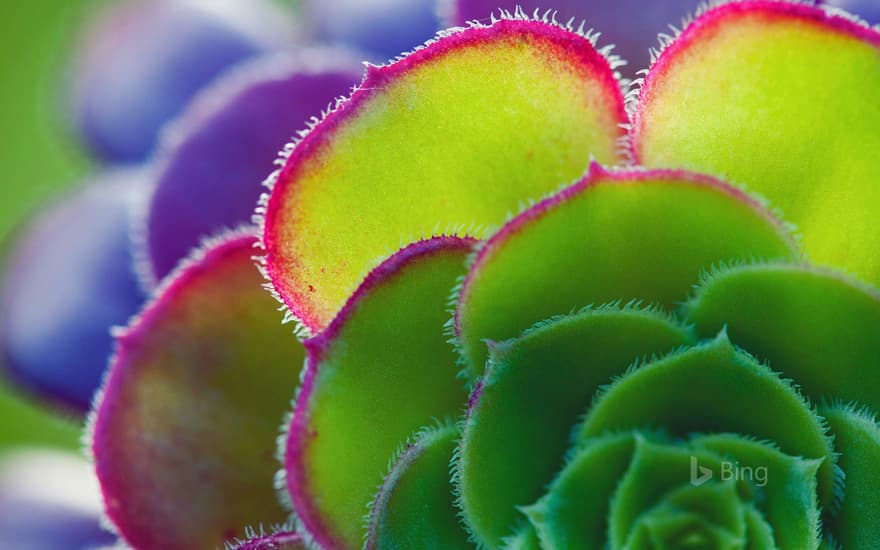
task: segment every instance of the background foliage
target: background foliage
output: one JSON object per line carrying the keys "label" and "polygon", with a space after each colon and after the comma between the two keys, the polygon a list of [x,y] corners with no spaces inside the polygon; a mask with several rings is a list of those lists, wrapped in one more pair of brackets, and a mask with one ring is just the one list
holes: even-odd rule
{"label": "background foliage", "polygon": [[[69,97],[67,74],[80,28],[90,14],[108,0],[30,0],[26,2],[4,2],[0,8],[0,14],[6,23],[0,55],[0,122],[2,126],[0,133],[0,252],[7,250],[13,233],[39,205],[83,181],[95,168],[87,153],[75,138],[64,109]],[[56,413],[16,392],[0,376],[0,454],[19,445],[51,445],[74,450],[78,448],[81,429],[79,424],[59,418]],[[293,8],[298,0],[277,0],[280,4]]]}
{"label": "background foliage", "polygon": [[[60,1],[56,0],[30,0],[26,2],[6,2],[0,9],[4,22],[4,44],[0,51],[0,72],[3,84],[0,88],[0,117],[2,128],[0,135],[0,164],[3,176],[0,180],[0,240],[5,250],[16,227],[44,201],[82,180],[91,170],[90,161],[74,138],[65,118],[65,102],[68,97],[65,74],[79,25],[88,12],[96,6],[97,0]],[[0,454],[14,446],[46,444],[71,449],[77,449],[80,431],[79,425],[59,419],[43,406],[35,404],[12,392],[4,381],[0,381]]]}

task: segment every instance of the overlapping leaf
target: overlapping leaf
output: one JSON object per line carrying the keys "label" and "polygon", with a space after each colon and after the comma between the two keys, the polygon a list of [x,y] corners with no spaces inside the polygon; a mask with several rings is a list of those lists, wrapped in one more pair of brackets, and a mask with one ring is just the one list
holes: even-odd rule
{"label": "overlapping leaf", "polygon": [[455,417],[466,397],[463,384],[457,378],[454,352],[444,339],[445,303],[450,289],[461,272],[472,243],[466,239],[447,237],[418,242],[391,256],[369,275],[327,330],[305,343],[310,357],[286,442],[287,480],[295,511],[312,537],[324,548],[359,548],[365,535],[363,518],[396,450],[413,433],[434,418]]}
{"label": "overlapping leaf", "polygon": [[265,208],[266,267],[276,290],[298,320],[314,332],[327,326],[368,271],[400,244],[401,237],[410,241],[430,237],[439,231],[484,236],[487,226],[497,225],[523,202],[540,197],[582,176],[591,156],[610,165],[622,159],[619,143],[626,118],[621,91],[609,63],[584,36],[552,24],[522,19],[506,19],[487,27],[478,26],[450,33],[390,66],[370,67],[362,86],[291,149]]}
{"label": "overlapping leaf", "polygon": [[[878,267],[876,125],[880,112],[868,99],[880,60],[876,31],[801,3],[748,0],[709,9],[675,40],[649,74],[636,111],[633,145],[636,158],[651,166],[695,169],[720,174],[762,192],[800,226],[809,259],[846,268],[860,279],[807,265],[788,226],[757,199],[722,181],[680,170],[608,170],[595,163],[584,180],[525,210],[494,233],[476,226],[500,224],[508,213],[581,176],[591,154],[603,163],[619,162],[620,95],[608,63],[585,38],[547,23],[514,18],[451,33],[396,63],[370,71],[362,87],[291,149],[264,210],[267,273],[294,316],[316,334],[306,342],[309,358],[285,443],[286,488],[309,543],[329,548],[391,547],[586,548],[834,548],[869,548],[876,542],[880,492],[877,486],[880,317]],[[94,446],[111,516],[126,536],[144,547],[215,544],[248,523],[239,505],[275,521],[274,511],[239,484],[244,474],[268,483],[268,468],[243,452],[269,433],[242,424],[269,413],[269,403],[239,399],[249,386],[212,385],[206,365],[230,373],[258,349],[277,361],[299,352],[251,315],[249,298],[220,310],[198,290],[203,279],[211,297],[235,293],[238,277],[210,254],[173,283],[125,337],[99,412]],[[439,229],[490,238],[478,248],[457,295],[454,329],[469,380],[456,379],[456,354],[443,335],[445,301],[477,243],[457,236],[432,237]],[[292,389],[271,368],[248,380]],[[454,418],[466,407],[464,423],[414,432],[440,418]],[[197,498],[194,483],[216,466],[219,473]],[[183,524],[182,503],[197,507],[199,521]],[[239,497],[233,507],[218,508],[219,498]],[[194,299],[202,316],[183,316]],[[445,469],[454,456],[454,484]]]}
{"label": "overlapping leaf", "polygon": [[109,517],[125,539],[137,548],[170,550],[215,547],[242,535],[246,526],[282,522],[287,518],[273,491],[277,429],[293,396],[304,355],[303,347],[289,331],[277,322],[272,299],[260,286],[260,275],[253,262],[255,238],[249,235],[232,235],[200,253],[166,283],[161,293],[118,338],[118,349],[96,410],[91,446]]}
{"label": "overlapping leaf", "polygon": [[876,222],[880,215],[880,157],[876,153],[880,146],[880,106],[875,97],[880,83],[880,33],[845,16],[797,2],[751,0],[726,3],[700,16],[663,53],[645,78],[634,117],[633,146],[636,160],[648,167],[679,167],[717,174],[763,194],[800,229],[807,254],[817,263],[847,268],[870,284],[880,284],[880,227]]}

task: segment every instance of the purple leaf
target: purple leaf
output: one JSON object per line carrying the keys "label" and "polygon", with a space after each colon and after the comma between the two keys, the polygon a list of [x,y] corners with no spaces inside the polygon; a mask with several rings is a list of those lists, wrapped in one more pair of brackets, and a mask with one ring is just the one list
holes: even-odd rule
{"label": "purple leaf", "polygon": [[125,324],[145,299],[134,275],[132,247],[129,232],[136,200],[144,187],[139,172],[121,172],[101,176],[98,180],[45,209],[19,234],[10,255],[6,259],[0,295],[0,346],[5,367],[14,380],[37,393],[80,413],[87,411],[107,365],[112,349],[111,326]]}
{"label": "purple leaf", "polygon": [[115,162],[137,162],[146,158],[152,151],[162,125],[176,115],[196,92],[230,66],[256,54],[278,48],[290,39],[281,31],[291,23],[260,1],[201,2],[197,0],[130,0],[112,5],[98,15],[87,30],[72,68],[73,118],[87,143],[100,158]]}
{"label": "purple leaf", "polygon": [[271,57],[254,61],[231,72],[199,95],[182,117],[166,135],[160,148],[156,188],[151,199],[146,221],[147,279],[154,281],[163,277],[205,237],[223,228],[230,228],[249,222],[263,188],[261,183],[270,173],[278,153],[295,132],[304,128],[311,117],[319,115],[339,96],[346,95],[361,79],[361,69],[358,60],[335,51],[315,50],[292,56]]}

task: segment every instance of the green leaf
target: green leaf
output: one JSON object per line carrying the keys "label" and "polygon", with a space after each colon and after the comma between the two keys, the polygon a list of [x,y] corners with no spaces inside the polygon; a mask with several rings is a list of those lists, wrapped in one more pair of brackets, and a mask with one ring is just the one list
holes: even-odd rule
{"label": "green leaf", "polygon": [[745,516],[737,482],[733,480],[723,481],[715,480],[694,484],[693,463],[716,472],[720,471],[723,458],[713,453],[637,438],[633,458],[611,499],[608,534],[611,548],[639,548],[632,541],[643,529],[653,537],[661,537],[664,546],[676,547],[670,537],[696,537],[698,541],[705,539],[705,546],[712,548],[730,548],[718,543],[742,538],[745,533]]}
{"label": "green leaf", "polygon": [[701,337],[711,336],[726,326],[731,340],[767,362],[775,369],[796,382],[811,399],[835,398],[862,403],[880,411],[880,293],[837,273],[805,266],[778,264],[745,266],[719,271],[706,278],[686,308],[686,315]]}
{"label": "green leaf", "polygon": [[367,272],[399,245],[447,231],[481,237],[528,199],[536,199],[583,175],[591,156],[610,165],[623,161],[619,145],[626,117],[621,90],[610,65],[587,38],[550,23],[507,18],[490,25],[447,31],[436,41],[385,67],[369,67],[363,84],[288,152],[265,209],[266,266],[275,288],[297,319],[315,332],[330,321]]}
{"label": "green leaf", "polygon": [[757,2],[727,2],[696,19],[662,54],[645,79],[634,115],[633,143],[636,160],[649,167],[678,167],[721,175],[767,197],[802,232],[805,251],[816,263],[846,268],[871,284],[880,285],[880,185],[880,131],[880,104],[876,100],[880,82],[880,33],[852,20],[800,2]]}
{"label": "green leaf", "polygon": [[480,376],[487,357],[483,339],[501,340],[515,336],[538,321],[588,305],[620,300],[641,300],[670,308],[684,300],[701,272],[715,263],[755,258],[797,258],[796,246],[785,228],[767,210],[734,188],[706,177],[683,172],[609,172],[595,164],[584,180],[518,216],[485,244],[473,264],[459,295],[455,327],[466,367],[472,376]]}
{"label": "green leaf", "polygon": [[629,468],[637,440],[644,436],[628,432],[590,439],[579,445],[570,456],[566,465],[550,485],[546,495],[535,504],[524,509],[545,548],[568,548],[572,550],[605,550],[608,540],[608,520],[611,499],[621,479]]}
{"label": "green leaf", "polygon": [[[549,486],[547,494],[534,505],[524,509],[538,533],[545,548],[568,548],[574,550],[603,550],[609,546],[609,523],[618,545],[626,543],[626,548],[641,548],[638,543],[645,540],[664,548],[658,540],[677,548],[672,542],[686,534],[696,540],[703,536],[718,543],[748,541],[746,548],[804,550],[818,546],[818,515],[816,499],[816,473],[821,462],[784,455],[771,445],[731,434],[698,436],[689,442],[672,442],[661,436],[624,432],[586,439],[574,448],[565,467]],[[726,494],[735,487],[736,494]]]}
{"label": "green leaf", "polygon": [[449,550],[474,548],[458,518],[454,503],[452,485],[450,481],[450,463],[456,448],[459,432],[454,424],[446,424],[421,431],[402,451],[395,459],[388,475],[374,502],[370,518],[365,550],[405,550],[417,548],[427,550]]}
{"label": "green leaf", "polygon": [[645,356],[664,353],[693,342],[689,332],[662,313],[630,307],[622,309],[613,306],[586,310],[580,313],[547,321],[532,329],[516,340],[492,345],[492,355],[486,375],[472,396],[463,431],[461,449],[456,464],[458,489],[464,518],[477,540],[489,547],[497,547],[503,538],[512,534],[522,518],[516,507],[534,502],[562,465],[572,427],[600,386],[608,383],[635,361]]}
{"label": "green leaf", "polygon": [[636,525],[623,547],[616,547],[626,550],[682,549],[687,550],[709,548],[713,550],[742,550],[745,543],[744,538],[712,524],[699,514],[670,508],[660,508],[645,515]]}
{"label": "green leaf", "polygon": [[[672,491],[664,497],[664,502],[656,511],[661,513],[678,512],[684,512],[688,515],[692,514],[710,522],[728,532],[736,539],[743,541],[746,533],[745,512],[739,491],[738,482],[728,480],[696,486],[692,484],[686,484]],[[667,528],[661,528],[663,522],[656,522],[652,529],[660,538],[674,536]]]}
{"label": "green leaf", "polygon": [[229,550],[308,550],[303,538],[298,533],[287,531],[280,531],[275,533],[258,535],[255,532],[248,540],[233,546],[228,546]]}
{"label": "green leaf", "polygon": [[198,254],[165,283],[161,291],[130,326],[119,334],[117,352],[96,410],[92,446],[108,516],[129,544],[143,548],[214,548],[235,537],[242,537],[248,525],[280,523],[288,517],[277,501],[272,480],[278,467],[275,457],[277,429],[294,395],[304,355],[303,345],[278,321],[273,300],[262,287],[262,279],[253,261],[255,237],[232,235]]}
{"label": "green leaf", "polygon": [[830,507],[836,495],[837,474],[831,441],[826,435],[823,421],[791,385],[747,354],[734,348],[724,333],[711,342],[673,354],[633,370],[618,380],[599,396],[577,431],[576,441],[597,436],[606,432],[654,427],[663,429],[674,435],[683,436],[698,432],[709,433],[736,433],[774,442],[786,454],[824,460],[819,472],[818,490],[821,506]]}
{"label": "green leaf", "polygon": [[366,532],[363,519],[369,505],[388,470],[388,460],[411,434],[435,418],[455,417],[466,400],[464,385],[457,378],[454,351],[444,339],[445,305],[450,290],[461,273],[472,241],[451,237],[441,237],[408,246],[384,262],[370,274],[327,330],[305,343],[308,353],[307,370],[287,439],[286,466],[288,486],[296,512],[314,540],[327,548],[356,548],[362,545]]}
{"label": "green leaf", "polygon": [[748,544],[745,550],[777,550],[779,549],[774,540],[774,532],[773,528],[761,514],[752,505],[746,508],[747,538]]}
{"label": "green leaf", "polygon": [[822,462],[818,460],[807,460],[782,453],[769,443],[759,442],[734,434],[716,434],[696,437],[691,442],[693,447],[707,450],[725,458],[729,466],[725,472],[716,472],[746,479],[760,490],[762,497],[756,507],[763,519],[760,523],[755,517],[752,522],[759,540],[763,538],[762,532],[766,530],[761,524],[765,519],[772,531],[770,537],[780,549],[811,550],[818,547],[820,540],[820,526],[821,522],[817,497],[817,472]]}
{"label": "green leaf", "polygon": [[543,550],[534,528],[529,523],[521,528],[517,534],[505,539],[502,548],[505,550]]}
{"label": "green leaf", "polygon": [[874,548],[880,538],[880,477],[877,470],[880,465],[880,429],[872,413],[844,405],[824,406],[821,412],[827,419],[834,437],[835,447],[840,454],[839,464],[846,477],[846,491],[840,510],[829,520],[828,527],[833,537],[846,549],[863,549]]}

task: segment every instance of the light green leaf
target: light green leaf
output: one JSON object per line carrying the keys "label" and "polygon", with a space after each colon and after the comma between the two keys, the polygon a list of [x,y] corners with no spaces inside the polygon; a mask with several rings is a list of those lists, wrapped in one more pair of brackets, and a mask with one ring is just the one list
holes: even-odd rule
{"label": "light green leaf", "polygon": [[365,550],[405,550],[417,548],[427,550],[449,550],[474,548],[459,520],[453,499],[453,490],[450,478],[450,465],[460,433],[455,425],[447,424],[423,430],[408,444],[396,458],[373,504]]}
{"label": "light green leaf", "polygon": [[636,160],[649,167],[678,167],[716,174],[764,195],[800,228],[806,253],[819,264],[846,268],[871,284],[880,285],[880,158],[880,102],[876,101],[880,83],[880,33],[841,15],[833,15],[806,2],[760,2],[728,2],[700,16],[665,50],[646,77],[635,112],[633,137]]}
{"label": "light green leaf", "polygon": [[374,270],[326,331],[305,343],[309,355],[307,369],[287,439],[287,482],[296,512],[315,541],[326,547],[358,548],[362,545],[366,532],[363,518],[388,469],[388,461],[409,436],[433,419],[457,416],[466,400],[464,385],[457,377],[454,351],[444,339],[445,305],[450,289],[461,272],[472,242],[454,237],[441,237],[407,246]]}
{"label": "light green leaf", "polygon": [[742,193],[718,181],[685,172],[609,172],[595,164],[584,180],[518,216],[485,244],[473,264],[459,295],[455,327],[465,365],[472,376],[480,376],[487,356],[483,339],[501,340],[514,337],[536,322],[591,304],[600,304],[618,300],[638,300],[671,308],[684,301],[703,270],[716,263],[755,258],[797,258],[796,246],[787,231],[768,211]]}
{"label": "light green leaf", "polygon": [[266,266],[275,288],[297,319],[315,332],[327,325],[368,271],[403,243],[445,232],[482,237],[529,199],[536,199],[582,176],[591,157],[612,165],[623,160],[619,144],[627,120],[621,90],[610,65],[587,38],[551,23],[509,18],[490,25],[449,31],[436,41],[385,67],[369,67],[363,84],[288,152],[265,209]]}

